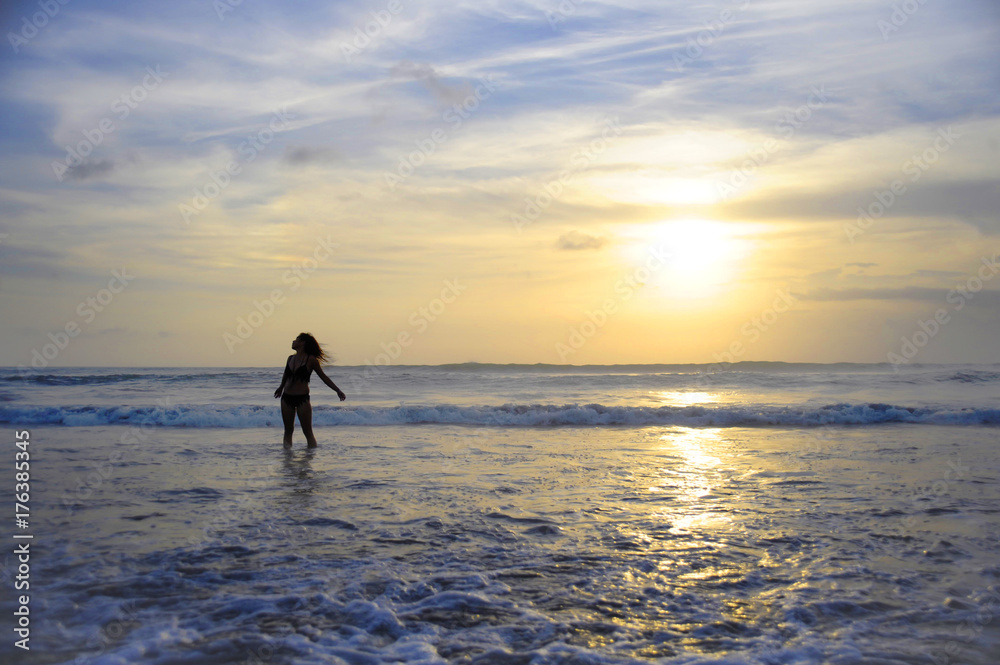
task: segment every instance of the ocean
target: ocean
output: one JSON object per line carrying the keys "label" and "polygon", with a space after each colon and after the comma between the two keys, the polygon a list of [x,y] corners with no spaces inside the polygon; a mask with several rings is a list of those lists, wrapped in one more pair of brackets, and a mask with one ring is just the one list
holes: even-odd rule
{"label": "ocean", "polygon": [[343,403],[314,376],[311,385],[318,448],[308,450],[297,426],[292,450],[284,450],[278,401],[271,397],[281,378],[281,362],[272,368],[66,368],[35,371],[0,370],[0,418],[7,444],[10,520],[0,567],[3,584],[2,663],[185,664],[431,664],[520,665],[673,664],[994,665],[1000,661],[1000,365],[822,365],[788,364],[576,366],[475,364],[326,368],[349,398]]}

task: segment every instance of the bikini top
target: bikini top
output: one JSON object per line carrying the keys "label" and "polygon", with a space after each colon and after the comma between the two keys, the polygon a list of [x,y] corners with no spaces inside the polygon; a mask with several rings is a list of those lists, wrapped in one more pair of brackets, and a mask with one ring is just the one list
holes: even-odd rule
{"label": "bikini top", "polygon": [[302,365],[293,371],[291,368],[291,359],[290,357],[286,364],[286,372],[290,373],[292,381],[298,381],[306,383],[309,382],[312,370],[310,369],[308,360]]}

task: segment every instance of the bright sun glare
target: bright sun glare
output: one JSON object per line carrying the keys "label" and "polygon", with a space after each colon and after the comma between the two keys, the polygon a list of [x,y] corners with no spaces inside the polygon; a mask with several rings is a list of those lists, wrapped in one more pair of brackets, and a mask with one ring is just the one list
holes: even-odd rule
{"label": "bright sun glare", "polygon": [[658,269],[650,279],[650,284],[659,288],[664,294],[674,298],[700,298],[716,294],[741,272],[750,246],[750,241],[738,233],[735,225],[708,220],[693,219],[668,221],[646,226],[637,234],[643,241],[642,253],[647,254],[651,248],[661,249],[668,257],[666,266]]}

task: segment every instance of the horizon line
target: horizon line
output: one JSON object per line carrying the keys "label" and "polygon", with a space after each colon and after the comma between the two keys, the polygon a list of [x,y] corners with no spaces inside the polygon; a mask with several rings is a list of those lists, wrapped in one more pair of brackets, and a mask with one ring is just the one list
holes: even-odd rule
{"label": "horizon line", "polygon": [[[468,361],[458,362],[408,364],[401,363],[383,364],[350,364],[324,363],[323,367],[360,368],[409,368],[478,366],[491,367],[545,367],[568,368],[607,367],[654,367],[658,366],[687,367],[759,365],[866,366],[881,366],[900,367],[887,361],[875,362],[842,361],[826,362],[804,361],[742,360],[734,362],[717,361],[713,362],[647,362],[570,364],[537,362],[533,363]],[[51,370],[81,369],[270,369],[279,365],[229,365],[225,366],[213,365],[62,365],[39,368],[35,367],[0,366],[0,370],[40,372]],[[1000,362],[951,362],[949,363],[908,363],[902,366],[911,368],[962,365],[1000,365]]]}

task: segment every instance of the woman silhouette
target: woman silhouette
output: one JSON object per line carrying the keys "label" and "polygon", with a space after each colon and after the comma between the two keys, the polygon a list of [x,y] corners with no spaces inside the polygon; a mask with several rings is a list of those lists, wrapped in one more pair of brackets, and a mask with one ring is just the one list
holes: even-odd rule
{"label": "woman silhouette", "polygon": [[281,397],[281,409],[284,426],[283,446],[287,448],[291,447],[296,412],[309,448],[318,446],[312,430],[312,412],[309,400],[309,389],[308,384],[311,372],[315,371],[322,381],[337,393],[341,401],[345,400],[346,396],[323,371],[321,364],[328,358],[317,341],[311,334],[303,332],[296,337],[290,347],[297,352],[288,358],[281,383],[274,394],[275,399]]}

